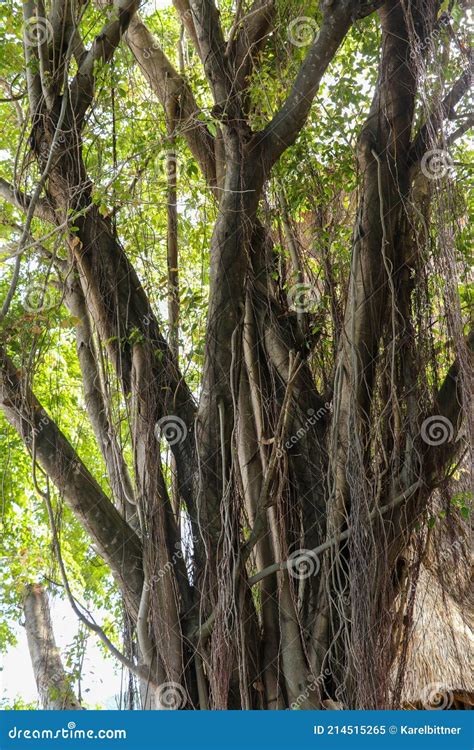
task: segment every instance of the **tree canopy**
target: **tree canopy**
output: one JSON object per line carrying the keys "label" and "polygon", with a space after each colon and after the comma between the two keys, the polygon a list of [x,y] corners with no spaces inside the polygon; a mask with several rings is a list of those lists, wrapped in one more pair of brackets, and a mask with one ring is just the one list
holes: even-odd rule
{"label": "tree canopy", "polygon": [[[3,650],[13,645],[16,623],[34,611],[31,592],[49,590],[68,599],[77,617],[132,674],[128,707],[316,709],[333,704],[350,708],[388,708],[401,706],[420,570],[429,567],[434,545],[457,545],[456,581],[449,579],[450,606],[472,614],[466,592],[468,556],[464,546],[470,506],[472,296],[469,201],[472,54],[468,44],[468,5],[460,0],[321,0],[302,5],[291,0],[174,0],[174,4],[129,1],[31,0],[3,3],[0,158],[0,471],[2,504],[0,638]],[[77,702],[63,673],[55,689]],[[108,616],[98,624],[89,612],[99,610]]]}

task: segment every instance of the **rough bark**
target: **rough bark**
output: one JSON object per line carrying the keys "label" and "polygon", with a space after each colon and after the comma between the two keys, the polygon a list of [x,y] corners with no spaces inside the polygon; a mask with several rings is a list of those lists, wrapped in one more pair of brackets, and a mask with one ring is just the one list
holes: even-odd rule
{"label": "rough bark", "polygon": [[63,666],[60,653],[55,641],[47,593],[43,586],[37,584],[29,585],[25,593],[23,607],[28,644],[34,675],[38,690],[41,708],[45,710],[81,710],[82,708],[73,691],[70,678]]}

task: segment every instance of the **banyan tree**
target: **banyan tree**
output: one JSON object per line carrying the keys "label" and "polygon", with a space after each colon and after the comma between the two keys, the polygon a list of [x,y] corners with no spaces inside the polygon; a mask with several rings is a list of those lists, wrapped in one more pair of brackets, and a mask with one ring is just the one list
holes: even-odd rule
{"label": "banyan tree", "polygon": [[472,691],[464,666],[472,640],[467,539],[470,507],[471,367],[474,333],[470,330],[467,175],[471,55],[466,35],[466,3],[431,0],[321,0],[305,5],[286,0],[173,0],[173,6],[133,1],[31,0],[7,8],[3,40],[1,174],[0,388],[4,574],[0,631],[10,643],[13,623],[24,618],[43,706],[81,707],[54,641],[46,591],[67,599],[76,618],[128,674],[128,708],[232,709],[419,708],[436,700],[469,704]]}

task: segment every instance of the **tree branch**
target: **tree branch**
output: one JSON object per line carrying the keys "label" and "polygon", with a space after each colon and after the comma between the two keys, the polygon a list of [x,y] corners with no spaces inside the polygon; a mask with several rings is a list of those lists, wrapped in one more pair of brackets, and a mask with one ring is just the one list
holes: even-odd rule
{"label": "tree branch", "polygon": [[75,115],[80,118],[84,115],[93,97],[95,80],[94,69],[95,65],[101,61],[105,63],[111,59],[133,15],[137,10],[140,4],[139,0],[115,0],[113,10],[116,16],[104,26],[83,58],[71,86],[71,100]]}
{"label": "tree branch", "polygon": [[[464,399],[463,392],[466,388],[463,376],[466,372],[472,372],[468,361],[461,364],[459,356],[451,366],[435,400],[433,412],[425,429],[427,434],[423,439],[420,464],[417,472],[422,478],[419,489],[411,504],[400,507],[391,518],[389,557],[389,565],[393,565],[406,546],[406,541],[426,509],[433,490],[446,479],[446,469],[459,453],[463,441],[456,439],[462,424]],[[466,340],[468,357],[474,352],[474,329]],[[426,436],[430,440],[433,436],[433,442],[428,442]]]}
{"label": "tree branch", "polygon": [[[32,197],[16,188],[6,180],[0,177],[0,196],[6,200],[10,204],[14,206],[26,214],[31,203]],[[54,223],[55,217],[54,211],[47,200],[43,199],[39,199],[36,203],[34,213],[35,217],[50,223]]]}
{"label": "tree branch", "polygon": [[288,96],[284,104],[264,130],[262,135],[264,140],[264,163],[268,170],[280,156],[296,139],[306,120],[323,75],[345,37],[352,23],[352,11],[343,3],[338,5],[334,11],[330,10],[325,12],[320,30],[307,55],[300,69]]}
{"label": "tree branch", "polygon": [[223,108],[232,105],[228,100],[231,89],[231,79],[228,62],[225,56],[225,43],[218,12],[213,0],[190,0],[190,4],[204,68],[214,96],[215,103]]}
{"label": "tree branch", "polygon": [[23,11],[24,29],[23,33],[24,45],[23,43],[29,106],[30,114],[33,118],[38,107],[42,95],[40,75],[38,71],[38,61],[36,52],[28,39],[29,25],[34,23],[35,14],[36,8],[33,0],[26,0],[23,4]]}
{"label": "tree branch", "polygon": [[452,133],[447,137],[446,141],[448,145],[450,145],[460,138],[470,130],[474,127],[474,114],[470,113],[466,118],[465,122],[461,125]]}
{"label": "tree branch", "polygon": [[193,18],[193,14],[190,5],[189,0],[173,0],[173,4],[186,31],[194,46],[199,57],[203,60],[203,58]]}
{"label": "tree branch", "polygon": [[409,154],[409,161],[410,165],[417,164],[421,159],[426,151],[429,147],[438,131],[444,119],[451,119],[453,115],[453,109],[459,102],[470,87],[472,76],[472,63],[456,81],[450,91],[443,100],[440,105],[430,116],[427,121],[419,130],[411,146]]}
{"label": "tree branch", "polygon": [[324,3],[322,25],[300,69],[288,96],[284,104],[263,131],[264,145],[264,164],[268,171],[286,149],[293,144],[305,123],[322,77],[354,21],[366,17],[383,5],[383,0],[359,0],[355,2],[348,0],[329,0]]}
{"label": "tree branch", "polygon": [[74,12],[78,6],[80,7],[82,0],[78,3],[74,2],[61,0],[53,0],[49,17],[53,31],[53,42],[52,47],[54,76],[61,72],[61,60],[65,47],[69,46],[71,35],[75,36],[72,43],[72,51],[78,67],[86,51],[81,37],[78,31]]}
{"label": "tree branch", "polygon": [[240,25],[240,30],[233,41],[229,40],[226,55],[234,61],[234,68],[236,72],[235,85],[236,90],[240,91],[245,87],[246,81],[252,70],[256,54],[264,48],[269,34],[272,30],[275,13],[275,0],[255,0],[249,11],[243,18]]}
{"label": "tree branch", "polygon": [[70,509],[94,540],[99,553],[110,566],[116,580],[132,610],[137,614],[143,585],[142,556],[141,544],[135,534],[122,518],[76,453],[64,435],[49,417],[11,361],[4,349],[0,346],[0,407],[8,420],[22,438],[27,448],[31,449],[34,442],[36,458],[57,488],[63,494]]}
{"label": "tree branch", "polygon": [[73,269],[63,285],[64,293],[64,301],[71,314],[76,318],[76,348],[82,375],[85,402],[89,417],[92,426],[105,463],[113,495],[123,516],[135,531],[139,531],[140,526],[131,478],[113,426],[110,422],[102,388],[89,316],[82,289]]}
{"label": "tree branch", "polygon": [[147,679],[150,673],[149,670],[139,666],[129,659],[116,648],[101,626],[96,623],[89,613],[87,617],[78,605],[72,593],[63,560],[53,510],[50,499],[49,492],[43,493],[37,488],[38,491],[45,501],[53,539],[53,546],[59,566],[62,580],[71,607],[78,618],[88,629],[97,634],[106,647],[119,662],[132,673],[142,679]]}
{"label": "tree branch", "polygon": [[466,339],[466,362],[461,363],[460,356],[453,362],[436,396],[433,411],[433,420],[440,416],[447,426],[451,425],[452,431],[451,439],[436,445],[427,445],[425,461],[425,477],[431,477],[429,485],[437,484],[447,464],[459,451],[459,443],[456,439],[463,421],[465,401],[464,397],[467,385],[465,381],[465,375],[472,372],[471,364],[474,352],[474,328]]}
{"label": "tree branch", "polygon": [[[22,252],[27,240],[30,235],[30,228],[34,213],[49,174],[53,161],[53,154],[66,113],[68,99],[65,92],[62,100],[57,123],[44,169],[37,184],[26,213],[25,223],[22,234],[20,238],[14,273],[11,283],[0,312],[0,321],[5,318],[14,295],[19,278]],[[66,80],[67,74],[67,63],[63,74]]]}
{"label": "tree branch", "polygon": [[187,81],[177,72],[160,47],[156,38],[152,35],[137,13],[132,20],[127,31],[126,40],[141,69],[164,109],[170,126],[179,128],[202,171],[208,184],[212,187],[216,185],[216,168],[214,150],[214,139],[204,123],[198,117],[200,110]]}

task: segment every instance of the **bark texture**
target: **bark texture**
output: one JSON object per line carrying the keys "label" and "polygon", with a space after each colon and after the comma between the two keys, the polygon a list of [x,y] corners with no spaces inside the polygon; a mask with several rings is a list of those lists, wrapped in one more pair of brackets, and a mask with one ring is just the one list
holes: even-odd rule
{"label": "bark texture", "polygon": [[60,653],[55,641],[50,612],[47,592],[40,584],[33,584],[26,590],[24,600],[24,617],[30,655],[40,700],[41,710],[81,710],[81,706],[74,693],[69,676],[63,666]]}

